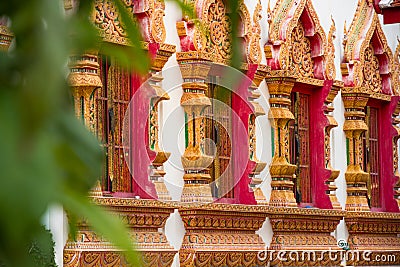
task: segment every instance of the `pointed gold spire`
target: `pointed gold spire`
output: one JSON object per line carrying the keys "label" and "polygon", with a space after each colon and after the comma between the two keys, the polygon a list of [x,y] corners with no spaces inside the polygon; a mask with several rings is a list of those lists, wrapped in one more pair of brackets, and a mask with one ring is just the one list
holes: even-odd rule
{"label": "pointed gold spire", "polygon": [[348,34],[346,23],[346,19],[344,22],[344,33],[343,42],[343,46],[346,46]]}
{"label": "pointed gold spire", "polygon": [[268,0],[267,11],[267,21],[270,25],[272,21],[272,15],[270,5],[270,0]]}

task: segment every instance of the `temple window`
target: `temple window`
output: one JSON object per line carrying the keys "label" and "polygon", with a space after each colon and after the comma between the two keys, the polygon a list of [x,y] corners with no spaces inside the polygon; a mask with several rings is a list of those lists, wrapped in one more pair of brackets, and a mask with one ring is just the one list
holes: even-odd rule
{"label": "temple window", "polygon": [[373,208],[381,208],[380,187],[380,180],[379,159],[380,161],[379,152],[379,107],[367,106],[365,109],[366,118],[366,122],[368,127],[368,132],[366,132],[363,138],[363,150],[364,155],[363,166],[364,170],[370,174],[370,182],[368,186],[368,192],[370,207]]}
{"label": "temple window", "polygon": [[310,149],[309,145],[310,141],[310,95],[298,92],[291,92],[291,111],[293,114],[295,119],[289,122],[290,163],[297,166],[294,181],[294,193],[297,203],[305,203],[312,204],[311,191],[311,170]]}
{"label": "temple window", "polygon": [[124,148],[126,154],[128,147],[123,146],[122,140],[123,122],[126,111],[128,107],[131,95],[131,87],[130,74],[119,66],[115,64],[111,64],[111,60],[107,57],[101,56],[100,72],[100,76],[103,84],[103,88],[99,89],[96,96],[97,114],[97,131],[98,137],[104,148],[106,156],[106,160],[102,180],[102,190],[112,192],[132,192],[132,185],[131,176],[124,154]]}
{"label": "temple window", "polygon": [[208,85],[208,96],[211,101],[211,105],[205,108],[206,125],[205,129],[206,135],[206,140],[204,148],[205,154],[215,157],[209,168],[212,183],[211,184],[212,194],[214,198],[234,198],[234,185],[233,164],[231,164],[231,160],[232,146],[231,142],[232,134],[232,116],[231,114],[232,94],[230,90],[218,85],[217,81],[218,77],[214,76],[210,76],[210,82]]}

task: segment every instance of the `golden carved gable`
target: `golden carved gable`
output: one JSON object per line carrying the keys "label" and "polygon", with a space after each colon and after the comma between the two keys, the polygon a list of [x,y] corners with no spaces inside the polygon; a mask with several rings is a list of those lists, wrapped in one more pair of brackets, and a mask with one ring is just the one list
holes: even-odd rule
{"label": "golden carved gable", "polygon": [[[182,51],[195,51],[205,53],[212,56],[212,61],[224,64],[228,64],[232,55],[231,22],[227,8],[226,1],[222,0],[210,0],[196,1],[190,0],[185,3],[193,6],[196,12],[198,19],[194,20],[185,15],[183,21],[177,22],[177,30],[180,37],[185,40],[182,44]],[[249,11],[243,0],[239,0],[237,13],[238,12],[240,19],[240,28],[237,37],[242,38],[243,52],[247,58],[247,62],[258,64],[261,62],[261,48],[259,42],[261,38],[261,28],[260,24],[262,7],[260,1],[258,1],[252,20]]]}
{"label": "golden carved gable", "polygon": [[371,2],[366,0],[358,1],[358,6],[354,18],[348,31],[345,29],[344,50],[344,64],[342,64],[342,69],[343,79],[346,86],[355,87],[360,87],[363,92],[369,94],[376,98],[387,99],[386,95],[393,95],[394,80],[392,80],[391,75],[393,63],[393,58],[392,53],[382,29],[378,16],[375,11]]}
{"label": "golden carved gable", "polygon": [[[142,32],[143,37],[146,42],[155,43],[164,43],[166,35],[165,25],[163,20],[165,5],[162,0],[140,0],[142,1],[125,0],[124,3],[129,12],[134,16],[137,14],[145,14],[136,20]],[[100,30],[101,35],[105,41],[126,45],[128,43],[126,32],[121,22],[117,9],[111,0],[96,0],[94,6],[94,11],[92,19],[94,23]]]}
{"label": "golden carved gable", "polygon": [[288,71],[298,77],[324,79],[325,74],[324,72],[325,50],[327,46],[326,34],[320,24],[318,17],[310,0],[278,0],[272,12],[268,9],[269,33],[269,40],[264,49],[266,54],[267,60],[273,69]]}

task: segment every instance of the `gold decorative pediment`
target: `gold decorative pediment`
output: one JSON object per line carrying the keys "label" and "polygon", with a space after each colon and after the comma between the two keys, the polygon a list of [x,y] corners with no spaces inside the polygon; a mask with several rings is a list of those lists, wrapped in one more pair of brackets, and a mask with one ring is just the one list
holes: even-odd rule
{"label": "gold decorative pediment", "polygon": [[288,70],[296,73],[296,77],[309,78],[324,79],[325,75],[324,71],[325,53],[327,42],[325,33],[320,23],[311,1],[307,0],[278,0],[273,11],[271,12],[268,4],[269,40],[265,47],[265,51],[268,63],[274,70]]}
{"label": "gold decorative pediment", "polygon": [[[203,52],[212,56],[212,61],[218,63],[229,65],[229,61],[232,56],[231,20],[228,13],[227,6],[224,0],[201,0],[194,1],[186,1],[186,3],[193,6],[197,16],[196,21],[184,15],[184,20],[177,22],[177,30],[181,40],[182,52],[192,51]],[[239,0],[237,13],[240,15],[240,28],[237,37],[242,38],[243,51],[246,55],[248,63],[260,64],[261,60],[261,48],[259,42],[261,38],[261,28],[260,24],[262,7],[260,1],[257,3],[252,20],[248,9],[243,0]]]}
{"label": "gold decorative pediment", "polygon": [[392,95],[394,91],[393,89],[394,85],[391,75],[393,66],[393,58],[392,53],[382,29],[378,16],[371,2],[366,0],[361,0],[358,4],[357,10],[348,32],[345,26],[344,55],[344,64],[342,64],[342,72],[345,85],[351,87],[359,87],[364,88],[365,93],[369,93],[374,98],[384,99],[383,95]]}
{"label": "gold decorative pediment", "polygon": [[[164,2],[160,0],[140,0],[142,1],[125,0],[124,2],[127,9],[133,16],[140,14],[144,14],[144,16],[138,16],[136,20],[142,32],[143,38],[146,42],[155,43],[165,43],[166,32],[163,19],[165,6]],[[92,20],[99,29],[104,41],[125,45],[129,44],[124,26],[123,25],[120,20],[120,16],[114,3],[110,0],[96,0],[94,6],[94,11],[92,16]]]}

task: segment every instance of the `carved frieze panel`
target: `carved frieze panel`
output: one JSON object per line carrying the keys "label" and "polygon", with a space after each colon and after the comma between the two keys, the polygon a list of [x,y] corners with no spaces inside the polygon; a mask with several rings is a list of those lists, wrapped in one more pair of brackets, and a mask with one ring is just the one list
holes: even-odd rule
{"label": "carved frieze panel", "polygon": [[398,265],[400,262],[400,238],[398,235],[400,232],[400,225],[399,223],[400,217],[398,213],[382,213],[360,212],[347,212],[345,218],[345,222],[350,235],[348,241],[348,247],[352,250],[369,251],[371,252],[368,258],[373,259],[385,258],[389,260],[385,261],[377,262],[373,260],[366,260],[365,258],[355,259],[351,259],[347,261],[348,265],[366,266],[375,265],[381,266],[386,265]]}
{"label": "carved frieze panel", "polygon": [[217,266],[221,267],[226,266],[263,266],[267,264],[268,258],[262,259],[257,255],[265,249],[265,245],[260,236],[255,233],[262,225],[265,220],[265,207],[257,206],[232,205],[222,204],[209,204],[203,205],[187,204],[179,207],[179,211],[185,226],[186,231],[181,248],[179,252],[180,258],[180,266]]}

